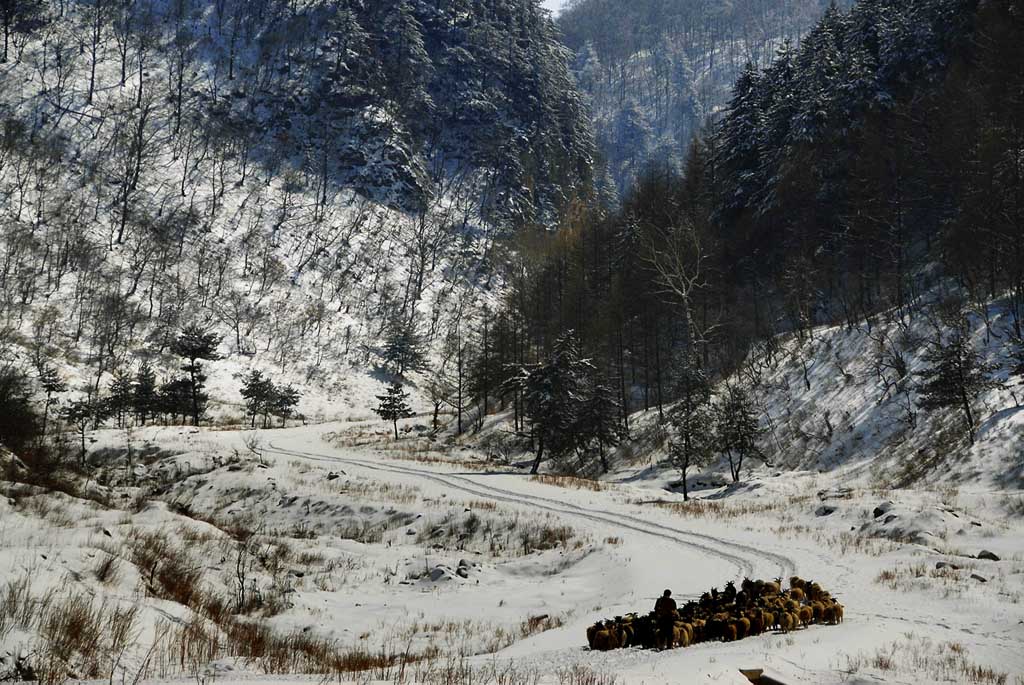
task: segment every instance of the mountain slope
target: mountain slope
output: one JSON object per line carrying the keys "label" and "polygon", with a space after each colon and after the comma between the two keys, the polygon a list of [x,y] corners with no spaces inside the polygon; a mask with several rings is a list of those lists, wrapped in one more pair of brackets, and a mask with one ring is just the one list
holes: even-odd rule
{"label": "mountain slope", "polygon": [[577,0],[559,16],[558,23],[575,55],[573,66],[576,79],[591,104],[598,143],[617,188],[624,193],[651,162],[681,168],[684,149],[727,100],[733,83],[747,62],[759,67],[767,66],[785,41],[796,43],[830,5],[829,0],[762,0],[758,2],[717,3],[700,0],[638,0],[632,3],[609,0]]}
{"label": "mountain slope", "polygon": [[84,2],[17,3],[8,58],[0,67],[3,137],[0,143],[0,314],[5,360],[21,367],[52,361],[76,389],[103,390],[115,370],[133,372],[144,359],[154,361],[163,379],[176,372],[167,350],[181,326],[194,322],[223,334],[225,362],[210,365],[216,385],[237,398],[231,374],[251,364],[336,392],[353,368],[357,380],[380,364],[381,338],[402,333],[429,347],[446,334],[453,312],[471,311],[502,263],[495,242],[525,223],[553,224],[570,199],[586,195],[593,140],[551,20],[529,0],[427,2],[423,0],[303,2],[256,1]]}

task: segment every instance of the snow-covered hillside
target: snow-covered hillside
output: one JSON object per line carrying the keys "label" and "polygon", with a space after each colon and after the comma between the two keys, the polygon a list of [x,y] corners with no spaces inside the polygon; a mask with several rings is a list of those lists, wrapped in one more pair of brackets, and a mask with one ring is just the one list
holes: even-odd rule
{"label": "snow-covered hillside", "polygon": [[[435,351],[460,320],[466,337],[475,333],[472,318],[501,278],[496,240],[523,221],[554,222],[566,197],[584,192],[591,144],[589,128],[571,93],[567,68],[550,20],[528,2],[503,2],[494,15],[467,15],[420,1],[389,4],[234,2],[35,2],[16,5],[8,60],[0,66],[3,136],[0,168],[3,226],[0,247],[0,345],[6,362],[25,368],[51,363],[70,390],[57,400],[104,392],[115,371],[134,374],[144,360],[153,364],[161,382],[178,372],[167,349],[184,324],[197,323],[222,335],[221,362],[209,365],[212,417],[240,419],[237,373],[255,367],[303,389],[299,411],[312,420],[338,415],[332,404],[371,401],[389,366],[380,351],[396,337]],[[509,31],[519,40],[515,51],[496,54],[487,48]],[[521,24],[507,26],[501,12],[518,12]],[[478,70],[502,74],[501,79],[478,80]],[[392,54],[392,45],[406,45],[406,54]]]}

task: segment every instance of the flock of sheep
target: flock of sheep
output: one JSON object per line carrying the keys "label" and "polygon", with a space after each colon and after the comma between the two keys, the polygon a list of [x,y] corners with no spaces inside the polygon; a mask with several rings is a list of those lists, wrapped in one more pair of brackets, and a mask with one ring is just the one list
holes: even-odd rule
{"label": "flock of sheep", "polygon": [[631,614],[596,623],[587,629],[587,638],[591,649],[603,651],[627,647],[658,648],[686,647],[703,641],[733,641],[776,629],[786,632],[815,623],[835,625],[843,621],[843,606],[817,583],[805,581],[795,576],[790,579],[790,589],[782,590],[782,578],[775,581],[743,580],[739,592],[731,581],[721,593],[715,587],[696,601],[687,602],[668,619],[653,612],[645,616]]}

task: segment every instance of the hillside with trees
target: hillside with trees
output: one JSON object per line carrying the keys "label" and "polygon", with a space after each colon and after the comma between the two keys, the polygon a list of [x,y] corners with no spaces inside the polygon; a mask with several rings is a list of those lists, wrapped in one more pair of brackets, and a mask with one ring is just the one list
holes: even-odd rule
{"label": "hillside with trees", "polygon": [[[767,68],[747,64],[722,115],[689,147],[682,173],[665,164],[651,165],[615,211],[582,210],[555,237],[527,231],[497,330],[505,343],[495,350],[511,366],[555,348],[564,331],[575,330],[597,383],[614,387],[621,428],[629,430],[634,411],[655,412],[657,429],[683,437],[671,453],[682,465],[702,457],[692,433],[720,426],[716,455],[759,454],[762,462],[828,466],[851,454],[850,432],[864,445],[886,446],[913,460],[921,449],[934,461],[973,448],[980,416],[1010,418],[1019,380],[1013,373],[1024,330],[1024,189],[1020,122],[1024,116],[1024,17],[1013,3],[931,0],[909,3],[867,0],[846,11],[831,6],[798,47],[784,42]],[[735,442],[735,427],[714,419],[716,406],[734,419],[748,404],[760,410],[760,435]],[[723,383],[710,404],[693,375],[694,367]],[[1006,432],[986,424],[989,441]],[[825,397],[834,392],[842,402],[830,407]]]}
{"label": "hillside with trees", "polygon": [[[117,377],[134,378],[146,369],[142,392],[155,383],[165,400],[179,394],[190,407],[158,414],[199,424],[204,406],[197,389],[197,372],[210,373],[211,408],[268,423],[267,400],[257,383],[242,401],[237,380],[255,370],[330,393],[349,383],[371,383],[368,371],[403,374],[428,350],[440,348],[449,328],[478,310],[500,280],[501,242],[523,225],[554,225],[567,206],[588,196],[593,145],[589,123],[568,71],[568,55],[550,18],[529,0],[411,0],[310,2],[177,0],[166,3],[127,0],[33,1],[2,4],[4,48],[0,76],[0,355],[17,399],[26,391],[60,416],[58,404],[108,395]],[[180,367],[174,345],[189,330],[216,337],[216,348]]]}
{"label": "hillside with trees", "polygon": [[[577,0],[569,3],[557,20],[566,42],[574,52],[573,69],[578,84],[590,104],[599,147],[613,186],[625,194],[651,162],[665,163],[680,171],[687,147],[704,126],[727,103],[732,85],[748,62],[760,68],[770,64],[777,49],[788,42],[794,47],[830,4],[828,0],[753,0],[741,2],[717,2],[705,0]],[[839,7],[849,7],[850,0],[839,0]]]}

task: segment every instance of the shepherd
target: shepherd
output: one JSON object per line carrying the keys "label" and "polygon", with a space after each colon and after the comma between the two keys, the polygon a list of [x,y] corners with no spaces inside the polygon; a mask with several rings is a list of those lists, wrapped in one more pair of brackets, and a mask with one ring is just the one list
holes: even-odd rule
{"label": "shepherd", "polygon": [[675,621],[677,617],[677,605],[675,601],[671,596],[671,590],[666,589],[661,597],[657,600],[654,608],[654,612],[658,627],[659,646],[664,649],[672,648],[673,643],[673,637]]}

